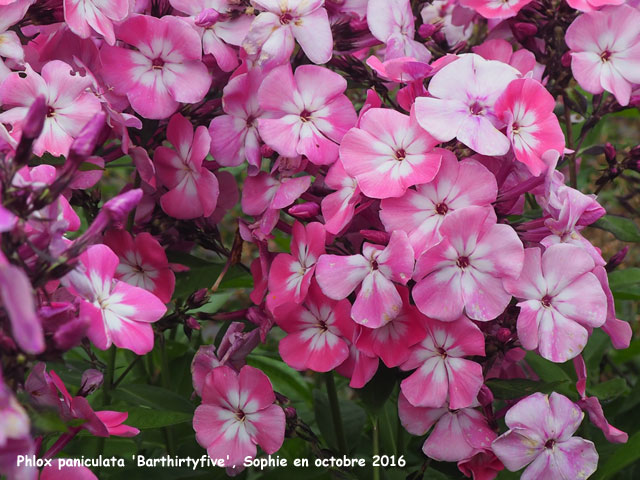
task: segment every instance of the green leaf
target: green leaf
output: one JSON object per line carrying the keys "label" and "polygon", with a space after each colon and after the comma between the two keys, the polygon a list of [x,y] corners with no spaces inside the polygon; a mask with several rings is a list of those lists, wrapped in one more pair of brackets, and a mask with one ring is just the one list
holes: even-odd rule
{"label": "green leaf", "polygon": [[300,372],[296,371],[279,360],[256,354],[250,354],[247,358],[248,364],[261,370],[268,376],[272,383],[275,390],[284,395],[294,400],[301,400],[311,404],[312,400],[311,387],[309,383],[305,381]]}
{"label": "green leaf", "polygon": [[[363,432],[367,419],[364,409],[352,401],[340,399],[340,412],[347,445],[352,450],[356,447],[359,439]],[[314,389],[313,394],[314,411],[318,427],[326,442],[332,447],[337,450],[337,439],[334,427],[331,410],[327,394],[319,389]]]}
{"label": "green leaf", "polygon": [[156,409],[159,411],[172,411],[193,414],[194,406],[189,400],[169,390],[159,387],[146,384],[129,384],[120,386],[113,393],[114,398],[121,400],[131,405],[141,405]]}
{"label": "green leaf", "polygon": [[635,356],[640,356],[640,340],[632,340],[628,348],[623,350],[614,350],[609,353],[609,357],[616,363],[620,364],[628,362],[634,359]]}
{"label": "green leaf", "polygon": [[612,478],[614,474],[640,459],[640,432],[636,432],[628,441],[626,444],[619,446],[603,465],[602,464],[596,473],[596,479],[601,480]]}
{"label": "green leaf", "polygon": [[612,292],[617,300],[627,299],[628,300],[640,300],[640,268],[633,267],[621,270],[616,270],[609,274],[609,282]]}
{"label": "green leaf", "polygon": [[541,379],[545,382],[562,382],[571,380],[570,376],[560,367],[560,365],[549,361],[545,359],[533,352],[527,352],[525,359],[526,361]]}
{"label": "green leaf", "polygon": [[614,379],[595,385],[587,389],[588,395],[595,396],[600,400],[604,402],[609,402],[621,396],[629,393],[630,389],[626,381],[622,378],[614,378]]}
{"label": "green leaf", "polygon": [[373,378],[362,388],[358,390],[358,393],[368,411],[372,413],[376,413],[382,408],[394,389],[396,382],[396,373],[394,369],[390,369],[383,365],[378,370]]}
{"label": "green leaf", "polygon": [[640,242],[640,230],[635,222],[628,218],[620,216],[610,215],[609,214],[602,217],[594,223],[593,222],[592,226],[611,232],[617,239],[627,242]]}
{"label": "green leaf", "polygon": [[192,421],[193,417],[193,413],[169,411],[159,411],[155,409],[139,407],[130,409],[126,424],[142,430],[144,429],[164,427]]}
{"label": "green leaf", "polygon": [[486,384],[492,392],[495,397],[499,399],[513,399],[518,398],[532,394],[536,392],[549,393],[565,388],[569,386],[569,380],[549,382],[541,382],[524,379],[512,379],[508,380],[494,379],[486,380]]}
{"label": "green leaf", "polygon": [[99,170],[103,170],[105,169],[97,165],[90,162],[82,162],[78,168],[79,171],[88,171]]}

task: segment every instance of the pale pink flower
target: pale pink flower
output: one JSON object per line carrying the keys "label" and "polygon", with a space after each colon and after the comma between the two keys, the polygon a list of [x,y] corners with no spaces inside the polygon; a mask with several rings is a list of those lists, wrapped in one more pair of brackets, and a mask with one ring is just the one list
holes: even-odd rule
{"label": "pale pink flower", "polygon": [[410,186],[431,181],[438,172],[443,154],[441,150],[433,148],[439,142],[422,129],[416,121],[413,110],[409,116],[390,109],[372,108],[362,116],[359,126],[350,130],[344,137],[340,146],[340,158],[347,173],[356,178],[360,190],[366,195],[372,198],[400,197]]}
{"label": "pale pink flower", "polygon": [[565,141],[564,136],[558,120],[553,112],[556,102],[552,95],[537,81],[530,78],[513,80],[497,101],[494,107],[495,113],[507,126],[507,136],[511,142],[517,160],[527,165],[532,175],[537,176],[546,171],[549,166],[542,157],[548,150],[555,150],[560,154],[564,153]]}
{"label": "pale pink flower", "polygon": [[428,91],[431,97],[417,97],[415,105],[417,122],[428,132],[439,141],[446,142],[455,138],[480,154],[496,156],[506,154],[511,146],[507,137],[498,130],[504,125],[496,116],[493,108],[496,101],[510,82],[519,76],[519,72],[514,68],[501,62],[485,59],[475,54],[465,54],[440,69],[429,82]]}
{"label": "pale pink flower", "polygon": [[542,81],[542,75],[545,67],[537,62],[534,54],[530,51],[523,48],[513,51],[512,45],[506,40],[499,38],[493,38],[483,42],[482,44],[472,47],[472,51],[477,54],[488,60],[496,60],[508,64],[516,69],[524,76],[531,75],[535,80]]}
{"label": "pale pink flower", "polygon": [[322,199],[321,204],[322,214],[325,220],[325,227],[326,231],[333,234],[337,234],[349,224],[354,216],[356,206],[361,199],[360,191],[356,179],[346,173],[342,162],[339,158],[330,168],[324,180],[326,185],[336,191],[327,195]]}
{"label": "pale pink flower", "polygon": [[246,159],[249,164],[249,174],[256,174],[260,168],[262,158],[260,151],[260,139],[257,120],[262,114],[256,93],[263,79],[263,73],[258,69],[252,69],[230,79],[223,91],[222,106],[226,115],[221,115],[212,119],[209,128],[211,139],[211,153],[216,161],[223,166],[238,166]]}
{"label": "pale pink flower", "polygon": [[484,335],[476,325],[464,316],[452,322],[442,322],[424,317],[423,322],[428,334],[422,341],[411,348],[410,356],[401,366],[402,370],[416,370],[401,382],[402,393],[413,406],[439,408],[448,402],[451,409],[467,408],[474,402],[483,383],[482,365],[462,357],[466,356],[485,355]]}
{"label": "pale pink flower", "polygon": [[[413,435],[424,436],[433,425],[433,429],[423,444],[423,451],[428,457],[438,461],[459,461],[469,459],[476,454],[489,448],[496,435],[489,426],[485,417],[477,410],[473,408],[452,409],[446,406],[440,408],[418,407],[411,405],[404,395],[400,394],[398,401],[398,412],[400,421],[405,429]],[[473,406],[478,406],[476,401]]]}
{"label": "pale pink flower", "polygon": [[325,243],[326,233],[322,224],[315,222],[310,223],[305,226],[299,222],[295,222],[292,229],[291,254],[282,253],[277,255],[274,259],[269,270],[267,302],[269,309],[273,311],[278,306],[286,303],[301,304],[305,298],[315,271],[316,262],[321,255],[325,253]]}
{"label": "pale pink flower", "polygon": [[33,145],[33,152],[40,157],[46,150],[54,156],[68,155],[70,146],[86,124],[101,110],[100,101],[88,90],[92,83],[90,78],[73,72],[73,68],[62,61],[55,60],[45,64],[40,75],[27,64],[25,71],[11,73],[0,86],[0,102],[6,110],[0,114],[0,122],[12,125],[11,135],[16,139],[22,130],[29,108],[36,99],[41,96],[45,98],[47,107],[47,114],[42,132]]}
{"label": "pale pink flower", "polygon": [[502,313],[511,300],[511,295],[503,288],[503,279],[518,277],[522,268],[524,253],[522,243],[511,226],[496,223],[495,213],[489,208],[471,206],[447,215],[439,229],[443,240],[423,254],[418,260],[414,277],[417,281],[412,293],[414,301],[422,313],[438,320],[453,321],[459,318],[464,310],[471,319],[483,321],[492,320]]}
{"label": "pale pink flower", "polygon": [[215,175],[202,164],[210,149],[211,140],[207,127],[199,126],[194,130],[191,122],[180,114],[175,114],[169,122],[167,130],[167,139],[175,149],[162,146],[156,148],[153,159],[159,180],[170,190],[159,199],[162,209],[170,216],[181,219],[188,219],[211,215],[215,210],[219,193],[218,181]]}
{"label": "pale pink flower", "polygon": [[570,7],[583,12],[587,12],[601,9],[603,7],[609,5],[620,5],[626,3],[626,0],[566,0]]}
{"label": "pale pink flower", "polygon": [[253,20],[242,46],[249,55],[255,57],[259,64],[279,65],[288,62],[295,45],[294,39],[298,42],[306,55],[313,63],[320,64],[328,62],[332,55],[333,45],[333,39],[328,17],[323,0],[251,0],[252,4],[262,12]]}
{"label": "pale pink flower", "polygon": [[238,64],[238,51],[231,46],[240,46],[245,38],[254,17],[243,13],[238,9],[233,8],[235,2],[228,0],[170,0],[171,5],[177,10],[190,16],[189,21],[200,35],[202,39],[203,53],[213,55],[220,69],[226,72],[234,70]]}
{"label": "pale pink flower", "polygon": [[169,118],[178,108],[180,103],[193,103],[201,101],[208,91],[211,84],[211,78],[205,65],[201,62],[202,54],[201,41],[196,31],[183,20],[176,17],[167,16],[160,18],[143,15],[135,15],[124,22],[118,30],[117,39],[136,48],[103,46],[99,54],[103,65],[102,75],[108,87],[112,87],[116,94],[126,95],[133,109],[145,118],[156,119]]}
{"label": "pale pink flower", "polygon": [[386,198],[381,201],[380,218],[387,231],[402,230],[406,232],[413,248],[416,258],[440,241],[442,237],[439,232],[440,227],[446,216],[455,211],[471,206],[490,206],[496,199],[498,189],[494,175],[485,167],[473,159],[466,159],[459,162],[452,152],[442,149],[442,162],[438,173],[430,182],[417,185],[415,189],[408,189],[403,196],[396,198]]}
{"label": "pale pink flower", "polygon": [[460,42],[468,39],[471,35],[473,31],[473,23],[462,24],[454,23],[454,17],[453,13],[457,3],[455,0],[436,0],[424,6],[420,13],[422,20],[424,24],[433,24],[440,27],[444,35],[448,45],[454,46]]}
{"label": "pale pink flower", "polygon": [[316,278],[324,294],[335,300],[344,299],[360,285],[351,313],[353,321],[371,328],[377,328],[386,324],[399,314],[403,305],[402,298],[394,286],[394,282],[406,285],[412,275],[414,262],[412,249],[405,233],[397,230],[392,235],[387,247],[367,243],[363,243],[363,254],[350,256],[324,255],[320,257],[316,266]]}
{"label": "pale pink flower", "polygon": [[619,349],[625,349],[629,347],[633,333],[630,324],[626,321],[616,318],[614,297],[609,286],[608,276],[604,267],[598,265],[594,269],[592,273],[597,277],[599,281],[607,299],[607,317],[606,322],[601,326],[602,330],[610,336],[614,348]]}
{"label": "pale pink flower", "polygon": [[205,448],[212,459],[223,459],[227,467],[241,465],[246,457],[256,457],[258,444],[267,454],[273,454],[280,448],[284,440],[285,424],[285,416],[282,408],[274,404],[275,396],[271,383],[266,375],[256,368],[245,366],[237,373],[228,366],[214,368],[206,378],[202,393],[202,404],[196,409],[193,420],[193,425],[198,443]]}
{"label": "pale pink flower", "polygon": [[601,11],[588,12],[579,16],[567,29],[565,40],[571,51],[571,64],[573,75],[583,89],[591,93],[597,94],[607,91],[613,93],[620,105],[625,106],[629,104],[633,84],[640,84],[640,10],[627,4],[614,7],[609,7]]}
{"label": "pale pink flower", "polygon": [[166,311],[166,307],[156,296],[145,290],[114,279],[119,262],[118,256],[105,245],[92,245],[81,255],[78,267],[65,278],[80,297],[80,315],[88,317],[91,323],[87,335],[97,348],[105,350],[113,344],[119,347],[131,350],[139,355],[143,355],[153,350],[154,336],[151,324],[161,318]]}
{"label": "pale pink flower", "polygon": [[513,17],[525,6],[534,0],[460,0],[461,5],[474,10],[484,17],[491,19],[503,19]]}
{"label": "pale pink flower", "polygon": [[521,476],[522,480],[554,480],[559,478],[576,479],[586,479],[596,470],[598,455],[592,442],[573,435],[581,424],[584,414],[579,407],[564,396],[554,392],[550,396],[540,393],[536,393],[520,401],[506,413],[505,421],[509,430],[493,441],[492,449],[508,470],[517,471],[527,466]]}
{"label": "pale pink flower", "polygon": [[385,44],[385,60],[400,57],[412,57],[423,62],[429,62],[431,55],[425,45],[414,40],[415,32],[415,21],[409,0],[369,0],[367,7],[367,22],[372,35]]}
{"label": "pale pink flower", "polygon": [[264,142],[284,157],[293,157],[304,154],[315,165],[331,165],[338,157],[338,145],[347,131],[356,123],[356,115],[354,107],[344,93],[347,86],[346,80],[338,74],[328,69],[312,65],[302,65],[292,74],[291,66],[287,64],[273,69],[264,80],[258,92],[260,106],[264,113],[258,120],[259,133]]}
{"label": "pale pink flower", "polygon": [[[28,9],[35,0],[19,0],[7,5],[0,2],[0,57],[8,58],[21,63],[24,59],[24,53],[22,44],[16,32],[9,30],[9,28],[23,19]],[[2,82],[3,76],[0,70],[0,84]],[[0,58],[0,69],[2,68],[2,61]]]}
{"label": "pale pink flower", "polygon": [[595,266],[593,259],[584,249],[573,245],[559,244],[550,246],[542,254],[540,248],[530,248],[525,250],[524,264],[521,275],[517,278],[506,279],[504,283],[506,290],[519,299],[520,312],[517,323],[518,336],[523,347],[528,350],[538,349],[542,357],[552,361],[561,363],[578,355],[586,344],[589,335],[587,328],[601,327],[606,320],[607,310],[607,301],[599,281],[592,271]]}
{"label": "pale pink flower", "polygon": [[164,303],[169,303],[175,287],[175,276],[169,265],[165,250],[155,238],[148,232],[141,232],[133,238],[126,230],[119,229],[107,231],[104,237],[104,242],[119,257],[120,263],[116,270],[116,278],[135,286],[143,288],[156,296]]}
{"label": "pale pink flower", "polygon": [[111,0],[106,2],[99,0],[64,0],[63,4],[64,8],[64,18],[66,23],[73,33],[84,39],[90,38],[94,31],[102,36],[109,45],[115,45],[115,40],[114,27],[113,22],[121,22],[129,15],[130,7],[130,0]]}
{"label": "pale pink flower", "polygon": [[274,315],[276,322],[288,335],[279,341],[278,348],[283,361],[293,368],[300,370],[309,369],[319,372],[328,372],[343,363],[349,357],[349,343],[352,337],[355,325],[350,317],[351,304],[346,300],[332,300],[324,295],[316,282],[312,282],[309,289],[309,293],[303,305],[297,305],[291,302],[282,305],[275,310]]}

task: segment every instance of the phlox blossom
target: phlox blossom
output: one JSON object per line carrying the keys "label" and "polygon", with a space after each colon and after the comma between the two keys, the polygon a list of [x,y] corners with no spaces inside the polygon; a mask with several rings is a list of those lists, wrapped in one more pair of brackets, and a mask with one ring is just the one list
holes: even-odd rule
{"label": "phlox blossom", "polygon": [[106,2],[98,0],[63,0],[65,22],[71,30],[71,31],[80,37],[86,39],[91,37],[93,31],[104,37],[109,45],[115,45],[115,35],[113,22],[122,22],[129,14],[130,4],[130,0],[110,0]]}
{"label": "phlox blossom", "polygon": [[465,7],[470,8],[474,10],[484,17],[491,19],[495,18],[502,19],[513,17],[525,6],[534,0],[460,0],[460,4]]}

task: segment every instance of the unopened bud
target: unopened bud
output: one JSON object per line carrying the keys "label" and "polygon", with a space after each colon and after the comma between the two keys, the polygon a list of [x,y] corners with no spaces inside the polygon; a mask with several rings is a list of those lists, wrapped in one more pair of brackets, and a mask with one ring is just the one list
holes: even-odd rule
{"label": "unopened bud", "polygon": [[482,385],[482,386],[479,391],[478,396],[477,398],[479,403],[484,407],[491,405],[494,400],[494,397],[491,391],[486,385]]}
{"label": "unopened bud", "polygon": [[220,13],[215,10],[216,9],[211,8],[207,8],[202,11],[195,19],[195,25],[199,27],[206,28],[213,26],[220,18]]}
{"label": "unopened bud", "polygon": [[625,245],[625,247],[612,256],[609,260],[605,266],[606,271],[609,272],[613,271],[617,267],[622,263],[628,253],[629,247]]}
{"label": "unopened bud", "polygon": [[201,327],[199,323],[194,317],[190,316],[185,320],[185,326],[192,330],[200,330]]}
{"label": "unopened bud", "polygon": [[143,193],[142,189],[132,189],[115,197],[108,201],[103,206],[102,211],[106,211],[112,223],[118,223],[123,221],[127,215],[140,201],[142,199]]}
{"label": "unopened bud", "polygon": [[319,214],[320,208],[318,204],[311,202],[306,203],[294,205],[288,209],[288,214],[295,218],[302,219],[308,219],[313,218]]}
{"label": "unopened bud", "polygon": [[360,234],[364,237],[364,239],[370,242],[382,245],[387,245],[390,239],[390,234],[386,232],[374,230],[360,230]]}
{"label": "unopened bud", "polygon": [[81,386],[79,391],[77,395],[85,397],[102,386],[103,380],[103,375],[100,371],[93,369],[88,369],[83,373],[81,381]]}
{"label": "unopened bud", "polygon": [[106,115],[102,110],[94,115],[90,121],[83,128],[78,136],[73,142],[70,148],[70,153],[69,158],[79,162],[92,155],[100,139],[101,134],[105,124],[106,119]]}
{"label": "unopened bud", "polygon": [[439,28],[435,25],[430,23],[423,23],[418,29],[418,34],[421,38],[426,39],[430,38],[438,29]]}
{"label": "unopened bud", "polygon": [[605,157],[608,163],[611,165],[616,163],[616,153],[617,153],[615,148],[611,143],[607,142],[604,147],[604,151]]}
{"label": "unopened bud", "polygon": [[263,158],[267,158],[271,157],[274,153],[274,151],[271,147],[267,146],[269,145],[263,144],[260,149],[260,153]]}
{"label": "unopened bud", "polygon": [[561,65],[566,68],[569,68],[571,65],[571,52],[567,51],[561,58]]}
{"label": "unopened bud", "polygon": [[208,302],[209,296],[208,289],[202,288],[193,293],[188,299],[187,302],[189,308],[193,309],[198,308],[202,306]]}
{"label": "unopened bud", "polygon": [[526,38],[536,35],[538,30],[536,25],[529,23],[521,22],[517,22],[512,25],[512,30],[515,37],[520,41]]}
{"label": "unopened bud", "polygon": [[509,329],[505,328],[501,328],[496,332],[496,337],[500,342],[504,343],[508,342],[511,338],[512,337],[512,333]]}
{"label": "unopened bud", "polygon": [[48,107],[44,96],[38,96],[34,102],[33,102],[28,111],[22,129],[22,138],[34,140],[39,137],[43,129],[44,124],[48,111]]}

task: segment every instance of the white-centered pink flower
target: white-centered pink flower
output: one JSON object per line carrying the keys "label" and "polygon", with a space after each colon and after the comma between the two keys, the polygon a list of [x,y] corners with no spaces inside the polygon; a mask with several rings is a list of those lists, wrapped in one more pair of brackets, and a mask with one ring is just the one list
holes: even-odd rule
{"label": "white-centered pink flower", "polygon": [[511,300],[511,296],[502,285],[505,278],[517,278],[522,269],[524,254],[523,246],[514,229],[508,225],[496,223],[495,213],[489,208],[472,206],[454,212],[447,216],[440,227],[443,240],[423,254],[417,261],[414,278],[417,282],[411,295],[420,311],[429,317],[444,321],[453,321],[459,318],[464,311],[469,318],[481,321],[492,320],[502,313]]}
{"label": "white-centered pink flower", "polygon": [[517,69],[498,61],[486,60],[477,54],[464,54],[438,71],[429,82],[428,91],[431,97],[420,97],[416,99],[415,106],[417,122],[438,141],[446,142],[455,138],[478,153],[485,155],[497,156],[506,154],[511,146],[509,140],[500,130],[504,125],[497,117],[494,111],[494,104],[510,82],[520,75]]}
{"label": "white-centered pink flower", "polygon": [[258,444],[267,454],[275,453],[281,446],[284,440],[285,424],[285,416],[282,408],[274,404],[275,396],[271,383],[266,375],[256,368],[244,365],[238,374],[228,366],[214,368],[206,378],[202,393],[202,403],[194,412],[193,425],[198,443],[205,448],[212,459],[224,459],[226,467],[242,465],[246,457],[255,458]]}
{"label": "white-centered pink flower", "polygon": [[258,120],[259,133],[264,142],[285,158],[304,154],[315,165],[331,165],[338,157],[338,146],[347,131],[355,125],[357,119],[354,107],[344,93],[347,86],[346,80],[338,74],[326,68],[312,65],[304,65],[297,68],[294,75],[289,64],[273,69],[264,80],[258,92],[260,107],[264,113]]}
{"label": "white-centered pink flower", "polygon": [[507,125],[507,135],[511,143],[517,160],[527,165],[531,174],[537,176],[546,171],[550,166],[541,158],[548,150],[556,150],[560,155],[564,152],[565,142],[564,135],[556,116],[553,112],[556,102],[552,95],[537,81],[530,78],[512,80],[494,107],[496,115]]}
{"label": "white-centered pink flower", "polygon": [[580,15],[567,29],[565,40],[571,51],[571,67],[574,76],[582,88],[591,93],[597,94],[607,91],[613,93],[620,105],[625,106],[629,104],[633,84],[640,84],[640,10],[628,5],[621,5],[614,7],[608,7],[600,11],[593,11]]}
{"label": "white-centered pink flower", "polygon": [[474,10],[485,18],[494,19],[504,19],[513,17],[525,6],[534,0],[460,0],[460,4],[465,7],[470,8]]}
{"label": "white-centered pink flower", "polygon": [[[9,29],[12,26],[21,21],[24,17],[28,9],[35,0],[19,0],[4,6],[0,1],[0,57],[12,59],[21,62],[24,60],[24,53],[22,43],[16,32]],[[0,84],[4,78],[1,72],[3,66],[2,61],[0,58]]]}
{"label": "white-centered pink flower", "polygon": [[95,31],[106,40],[109,45],[115,45],[115,40],[114,27],[113,22],[120,22],[126,19],[130,11],[130,0],[64,0],[63,4],[64,8],[64,18],[66,23],[73,33],[84,39],[90,38]]}
{"label": "white-centered pink flower", "polygon": [[325,178],[325,184],[336,191],[327,195],[322,199],[321,204],[322,214],[325,220],[325,229],[330,233],[337,234],[349,224],[354,217],[356,204],[361,200],[360,190],[356,179],[346,173],[342,162],[339,158],[330,168]]}
{"label": "white-centered pink flower", "polygon": [[114,279],[119,262],[118,256],[105,245],[92,245],[81,255],[78,267],[66,277],[71,286],[81,299],[80,314],[89,318],[90,324],[87,335],[94,345],[101,350],[107,350],[113,343],[118,347],[131,350],[139,355],[143,355],[153,350],[154,334],[151,324],[161,318],[166,311],[165,305],[153,294],[143,289]]}
{"label": "white-centered pink flower", "polygon": [[518,336],[523,347],[528,350],[538,349],[542,357],[555,362],[563,362],[578,355],[586,344],[589,334],[587,328],[601,327],[605,322],[607,315],[607,299],[598,279],[592,272],[596,265],[588,252],[578,246],[567,244],[557,244],[549,247],[542,253],[540,248],[530,248],[525,250],[524,264],[521,274],[518,278],[506,279],[504,284],[508,292],[522,301],[518,304],[520,311],[517,322]]}
{"label": "white-centered pink flower", "polygon": [[199,126],[194,130],[191,122],[180,114],[175,114],[169,122],[167,130],[167,140],[173,145],[173,149],[162,146],[156,148],[153,159],[159,180],[170,190],[159,199],[162,209],[169,215],[175,218],[184,219],[196,218],[202,216],[208,217],[213,213],[216,207],[219,194],[219,185],[216,176],[202,164],[209,152],[211,143],[211,138],[206,126]]}
{"label": "white-centered pink flower", "polygon": [[410,186],[431,181],[438,172],[443,154],[441,150],[434,148],[439,142],[420,127],[416,121],[413,110],[409,116],[390,109],[371,108],[362,117],[358,127],[350,130],[344,137],[340,146],[340,157],[346,173],[356,178],[360,190],[366,195],[372,198],[398,197],[404,194]]}
{"label": "white-centered pink flower", "polygon": [[403,196],[396,198],[386,198],[381,201],[380,218],[387,231],[402,230],[406,232],[413,248],[416,258],[441,240],[439,229],[446,216],[455,211],[471,206],[489,207],[496,199],[498,189],[495,177],[488,169],[475,160],[467,159],[459,162],[452,152],[442,149],[442,161],[439,171],[432,181],[417,185],[415,189],[408,189]]}
{"label": "white-centered pink flower", "polygon": [[462,357],[478,355],[485,356],[484,335],[476,325],[464,316],[452,322],[442,322],[427,318],[422,321],[428,333],[422,341],[412,347],[409,358],[401,366],[402,370],[416,370],[401,382],[402,393],[413,406],[440,408],[448,402],[451,409],[467,408],[474,402],[483,383],[482,365]]}
{"label": "white-centered pink flower", "polygon": [[626,0],[566,0],[570,7],[583,12],[587,12],[601,9],[603,7],[609,5],[620,5],[626,3]]}
{"label": "white-centered pink flower", "polygon": [[135,48],[103,46],[100,51],[100,58],[103,64],[102,75],[107,85],[120,95],[126,95],[133,109],[145,118],[154,119],[162,119],[170,117],[178,108],[180,103],[193,103],[201,101],[208,91],[211,84],[211,78],[206,67],[202,61],[202,45],[197,32],[183,20],[177,17],[168,16],[157,18],[145,15],[135,15],[124,22],[117,31],[117,39]]}
{"label": "white-centered pink flower", "polygon": [[344,299],[360,285],[351,313],[353,321],[371,328],[378,328],[395,318],[401,311],[403,304],[402,298],[395,287],[394,282],[404,285],[409,281],[413,272],[414,261],[412,248],[405,233],[400,230],[392,234],[387,247],[367,243],[363,243],[363,254],[347,256],[331,255],[321,255],[316,266],[316,278],[324,294],[330,298],[338,300]]}
{"label": "white-centered pink flower", "polygon": [[505,420],[509,430],[493,441],[492,450],[509,471],[517,471],[527,466],[520,478],[527,480],[586,479],[595,472],[598,461],[598,454],[593,443],[582,438],[573,436],[583,420],[584,414],[579,407],[566,397],[554,392],[550,396],[540,393],[536,393],[520,401],[506,413]]}

